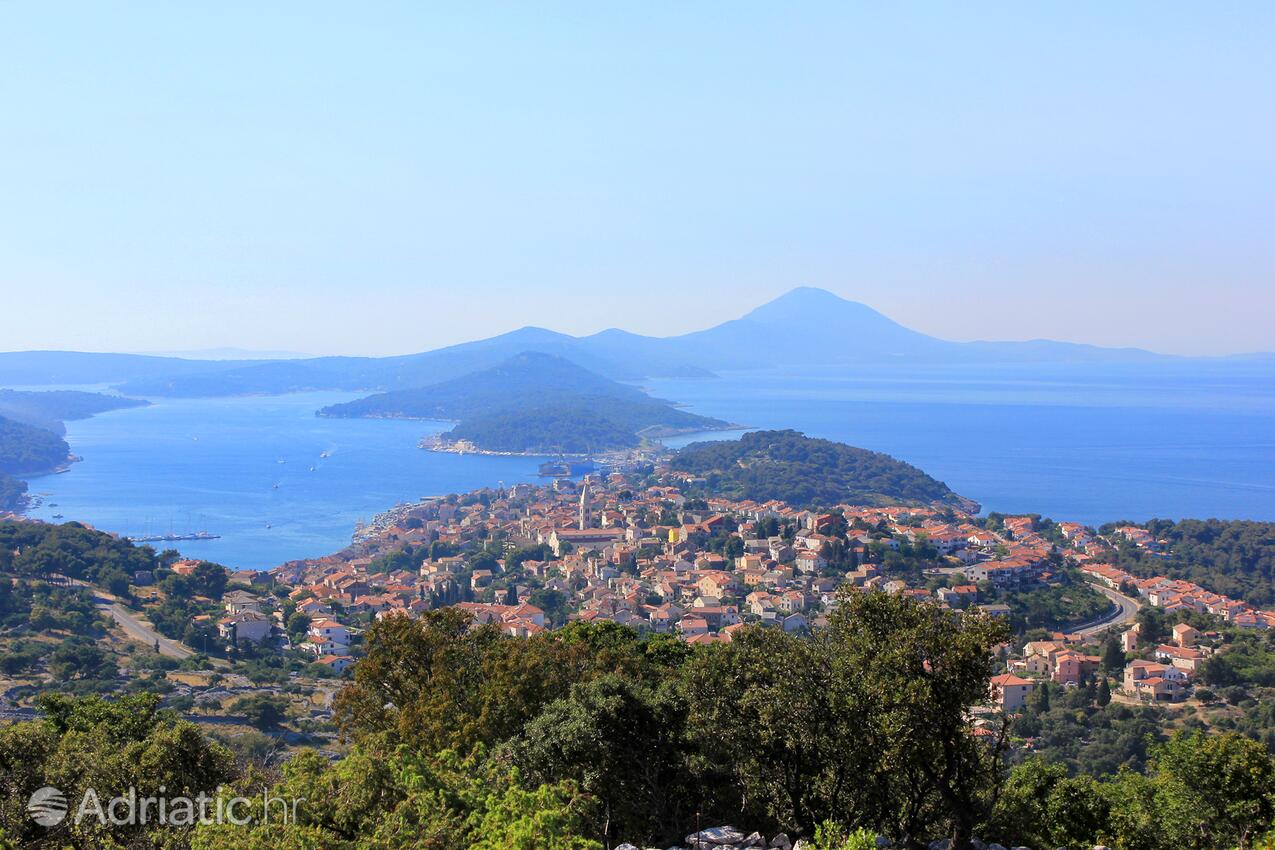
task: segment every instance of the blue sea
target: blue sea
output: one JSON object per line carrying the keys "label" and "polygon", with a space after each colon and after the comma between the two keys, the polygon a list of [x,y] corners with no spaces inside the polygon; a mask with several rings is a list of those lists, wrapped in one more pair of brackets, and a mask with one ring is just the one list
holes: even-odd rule
{"label": "blue sea", "polygon": [[[646,388],[695,412],[756,428],[791,428],[894,455],[918,466],[995,512],[1032,512],[1094,524],[1121,519],[1212,517],[1275,520],[1275,364],[1256,360],[1147,366],[1021,367],[932,370],[834,369],[723,375],[716,379],[651,381]],[[267,568],[287,560],[324,554],[348,544],[355,523],[399,502],[497,484],[535,481],[540,458],[464,456],[426,452],[415,447],[421,436],[447,429],[445,422],[316,419],[316,408],[355,397],[346,393],[311,393],[282,396],[159,401],[151,407],[117,411],[68,424],[67,440],[83,460],[66,473],[31,480],[31,491],[46,496],[34,515],[48,519],[55,513],[128,535],[209,530],[220,540],[176,544],[183,553],[240,568]],[[683,444],[703,435],[668,442]]]}
{"label": "blue sea", "polygon": [[267,569],[288,560],[323,555],[349,545],[355,525],[400,502],[496,485],[535,481],[540,458],[463,456],[417,449],[420,437],[452,427],[444,422],[318,418],[313,413],[321,407],[359,397],[348,393],[323,392],[285,395],[186,400],[156,400],[152,406],[108,412],[86,420],[68,422],[66,438],[74,453],[84,458],[65,473],[29,479],[29,492],[41,496],[42,504],[29,514],[52,521],[54,515],[85,521],[101,529],[129,535],[180,534],[203,530],[221,536],[217,540],[151,544],[238,568]]}

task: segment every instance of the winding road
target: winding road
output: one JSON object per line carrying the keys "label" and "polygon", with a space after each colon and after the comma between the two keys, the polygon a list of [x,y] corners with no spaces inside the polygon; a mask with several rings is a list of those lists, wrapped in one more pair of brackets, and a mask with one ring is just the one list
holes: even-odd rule
{"label": "winding road", "polygon": [[1123,625],[1135,619],[1140,604],[1137,600],[1095,582],[1090,582],[1090,586],[1108,598],[1117,606],[1115,610],[1079,628],[1072,630],[1068,633],[1084,636],[1089,636],[1110,628]]}

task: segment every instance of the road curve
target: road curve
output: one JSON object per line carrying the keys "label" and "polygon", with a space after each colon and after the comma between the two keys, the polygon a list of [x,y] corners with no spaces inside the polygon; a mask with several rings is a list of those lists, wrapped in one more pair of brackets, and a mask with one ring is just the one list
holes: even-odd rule
{"label": "road curve", "polygon": [[1121,626],[1135,619],[1140,604],[1137,600],[1095,582],[1090,582],[1090,586],[1111,600],[1117,607],[1115,611],[1078,629],[1071,630],[1071,634],[1089,636],[1113,627]]}

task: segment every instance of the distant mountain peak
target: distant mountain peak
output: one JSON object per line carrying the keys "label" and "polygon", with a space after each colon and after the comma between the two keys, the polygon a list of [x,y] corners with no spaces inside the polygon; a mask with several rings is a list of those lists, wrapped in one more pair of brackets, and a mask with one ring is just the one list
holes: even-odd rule
{"label": "distant mountain peak", "polygon": [[791,321],[803,317],[808,319],[831,315],[841,321],[855,317],[868,318],[902,327],[874,309],[860,302],[849,300],[827,290],[806,286],[799,286],[747,313],[742,319],[756,321]]}

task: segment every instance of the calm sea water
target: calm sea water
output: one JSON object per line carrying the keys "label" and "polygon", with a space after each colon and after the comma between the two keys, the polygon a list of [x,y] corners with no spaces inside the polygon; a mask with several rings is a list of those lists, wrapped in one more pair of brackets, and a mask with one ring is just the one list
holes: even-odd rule
{"label": "calm sea water", "polygon": [[[1118,519],[1217,517],[1275,520],[1275,364],[1229,364],[1212,366],[996,369],[916,372],[838,371],[728,375],[718,379],[650,382],[647,389],[698,412],[754,427],[796,429],[895,455],[920,467],[991,511],[1028,511],[1095,524]],[[354,397],[340,392],[283,396],[169,401],[68,423],[68,442],[85,460],[66,473],[32,480],[32,492],[49,494],[35,515],[48,519],[57,513],[127,535],[205,530],[223,535],[218,541],[178,543],[182,552],[241,568],[266,568],[287,560],[327,553],[348,544],[354,523],[401,501],[495,484],[534,480],[540,458],[504,458],[430,453],[414,448],[420,436],[446,429],[443,423],[315,418],[314,409]]]}
{"label": "calm sea water", "polygon": [[1096,525],[1119,519],[1210,517],[1275,520],[1275,365],[1234,362],[1153,367],[1038,367],[934,370],[924,373],[887,372],[735,375],[719,380],[663,381],[649,385],[653,394],[691,402],[687,409],[756,427],[795,428],[809,434],[889,453],[916,465],[989,510],[1029,512]]}
{"label": "calm sea water", "polygon": [[323,555],[349,544],[355,524],[400,502],[498,484],[540,480],[534,475],[542,458],[465,456],[428,452],[415,447],[421,436],[450,428],[442,422],[327,419],[313,416],[316,408],[357,397],[347,393],[305,393],[296,395],[188,400],[161,400],[150,407],[115,411],[68,424],[67,440],[83,461],[72,465],[70,472],[30,479],[30,492],[46,495],[33,515],[50,520],[54,514],[88,522],[102,529],[131,535],[181,533],[205,530],[222,536],[217,540],[151,544],[240,568],[265,569],[291,559]]}

